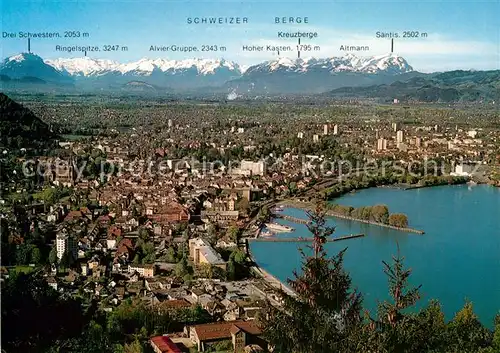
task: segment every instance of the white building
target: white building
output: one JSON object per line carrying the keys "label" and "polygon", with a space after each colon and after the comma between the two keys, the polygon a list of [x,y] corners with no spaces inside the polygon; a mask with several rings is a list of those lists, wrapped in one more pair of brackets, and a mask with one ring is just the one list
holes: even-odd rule
{"label": "white building", "polygon": [[169,129],[172,128],[173,124],[172,119],[168,119],[168,127]]}
{"label": "white building", "polygon": [[402,130],[398,130],[396,134],[396,140],[397,144],[405,142],[404,141],[404,132]]}
{"label": "white building", "polygon": [[467,135],[472,138],[476,138],[476,137],[478,133],[476,130],[471,130],[467,132]]}
{"label": "white building", "polygon": [[328,124],[324,124],[323,129],[323,135],[328,135],[328,131],[329,129]]}
{"label": "white building", "polygon": [[315,134],[314,136],[313,134],[313,142],[319,142],[319,135]]}
{"label": "white building", "polygon": [[298,132],[297,137],[297,138],[302,139],[304,137],[304,133],[302,132]]}
{"label": "white building", "polygon": [[391,125],[394,132],[398,132],[396,131],[400,130],[401,126],[402,125],[398,122],[393,122],[395,123],[391,123],[393,124]]}
{"label": "white building", "polygon": [[334,135],[338,135],[339,133],[339,128],[337,124],[334,125],[333,133]]}
{"label": "white building", "polygon": [[461,163],[456,165],[455,166],[455,172],[451,173],[450,174],[454,176],[471,176],[474,172],[475,168],[475,164]]}
{"label": "white building", "polygon": [[263,161],[259,161],[257,162],[242,160],[239,168],[242,173],[250,172],[252,176],[253,175],[262,175],[266,174],[266,163]]}
{"label": "white building", "polygon": [[387,148],[387,140],[383,138],[379,138],[377,141],[377,150],[379,151],[388,149]]}
{"label": "white building", "polygon": [[73,259],[77,259],[78,254],[77,253],[78,249],[77,244],[77,242],[74,237],[71,236],[67,234],[58,234],[56,237],[56,245],[57,257],[60,261],[61,260],[63,256],[67,251],[73,258]]}

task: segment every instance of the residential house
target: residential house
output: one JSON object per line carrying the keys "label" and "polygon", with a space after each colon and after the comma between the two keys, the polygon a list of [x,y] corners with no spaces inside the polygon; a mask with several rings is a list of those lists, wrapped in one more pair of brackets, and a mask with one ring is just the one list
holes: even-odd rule
{"label": "residential house", "polygon": [[258,327],[255,321],[241,321],[219,322],[197,325],[189,327],[189,337],[197,346],[198,351],[203,352],[210,349],[212,344],[224,341],[231,341],[235,353],[243,352],[247,345],[255,344],[263,347],[267,347],[267,343],[260,337],[262,333],[261,329]]}

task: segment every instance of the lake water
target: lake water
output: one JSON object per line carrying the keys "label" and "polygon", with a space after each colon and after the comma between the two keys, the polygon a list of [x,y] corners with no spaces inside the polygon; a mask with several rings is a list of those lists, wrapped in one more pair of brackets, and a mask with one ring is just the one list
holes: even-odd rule
{"label": "lake water", "polygon": [[[400,212],[408,215],[410,227],[426,231],[424,235],[406,233],[377,226],[329,217],[329,223],[337,228],[333,236],[362,233],[366,237],[325,244],[328,253],[333,254],[346,247],[345,268],[351,274],[353,285],[363,293],[364,305],[374,316],[378,300],[389,299],[387,278],[383,272],[382,260],[389,261],[396,252],[398,243],[406,265],[412,268],[411,283],[422,284],[420,306],[424,305],[431,299],[439,299],[447,319],[451,319],[456,311],[463,307],[465,299],[472,301],[476,312],[485,325],[492,327],[494,315],[500,312],[500,189],[484,185],[471,186],[459,185],[408,190],[373,188],[346,195],[334,202],[355,207],[387,204],[391,213]],[[292,277],[294,269],[300,270],[301,259],[297,249],[308,243],[276,243],[252,242],[251,250],[258,264],[283,282]],[[295,232],[279,235],[286,237],[310,236],[306,226],[281,220],[278,222],[295,227]],[[302,218],[308,218],[303,210],[285,209],[283,213]]]}

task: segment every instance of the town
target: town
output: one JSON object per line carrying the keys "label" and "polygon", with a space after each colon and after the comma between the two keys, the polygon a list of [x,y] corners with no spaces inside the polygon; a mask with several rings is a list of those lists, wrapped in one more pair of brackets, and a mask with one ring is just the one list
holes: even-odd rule
{"label": "town", "polygon": [[45,282],[64,297],[81,299],[85,307],[108,314],[108,324],[115,333],[135,337],[130,345],[146,341],[155,352],[212,351],[257,352],[269,349],[255,320],[268,304],[282,306],[281,290],[288,288],[258,266],[250,251],[248,239],[265,236],[274,237],[273,226],[278,203],[330,201],[345,193],[373,186],[412,188],[459,183],[488,183],[500,187],[500,129],[497,110],[485,108],[403,105],[398,102],[382,106],[365,105],[355,102],[308,104],[289,104],[285,102],[251,103],[127,101],[34,100],[21,96],[17,100],[48,125],[52,136],[41,136],[39,146],[30,148],[21,138],[2,141],[2,197],[0,201],[2,234],[2,277],[7,278],[16,272],[40,271]]}

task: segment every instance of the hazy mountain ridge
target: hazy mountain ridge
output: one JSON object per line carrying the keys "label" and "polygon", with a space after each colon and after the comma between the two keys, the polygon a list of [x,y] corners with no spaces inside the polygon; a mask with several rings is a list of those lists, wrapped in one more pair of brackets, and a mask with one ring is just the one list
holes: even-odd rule
{"label": "hazy mountain ridge", "polygon": [[402,57],[392,53],[370,57],[358,57],[352,54],[341,57],[296,59],[279,58],[250,66],[246,70],[237,63],[222,59],[188,59],[184,60],[142,59],[128,64],[105,59],[82,58],[45,60],[36,55],[23,53],[4,60],[0,67],[0,82],[5,90],[35,92],[70,92],[76,94],[84,92],[112,92],[119,93],[134,92],[147,95],[184,94],[194,93],[198,96],[226,95],[231,93],[239,97],[249,98],[270,95],[299,95],[322,94],[326,97],[341,97],[391,99],[429,101],[468,101],[497,99],[500,79],[497,71],[456,71],[428,74],[418,72]]}
{"label": "hazy mountain ridge", "polygon": [[414,78],[404,81],[397,81],[390,84],[373,85],[362,87],[344,87],[333,90],[324,94],[326,96],[338,98],[375,98],[383,100],[390,100],[397,99],[401,101],[440,102],[496,102],[500,101],[500,70],[484,71],[472,71],[456,70],[443,73],[431,74]]}

